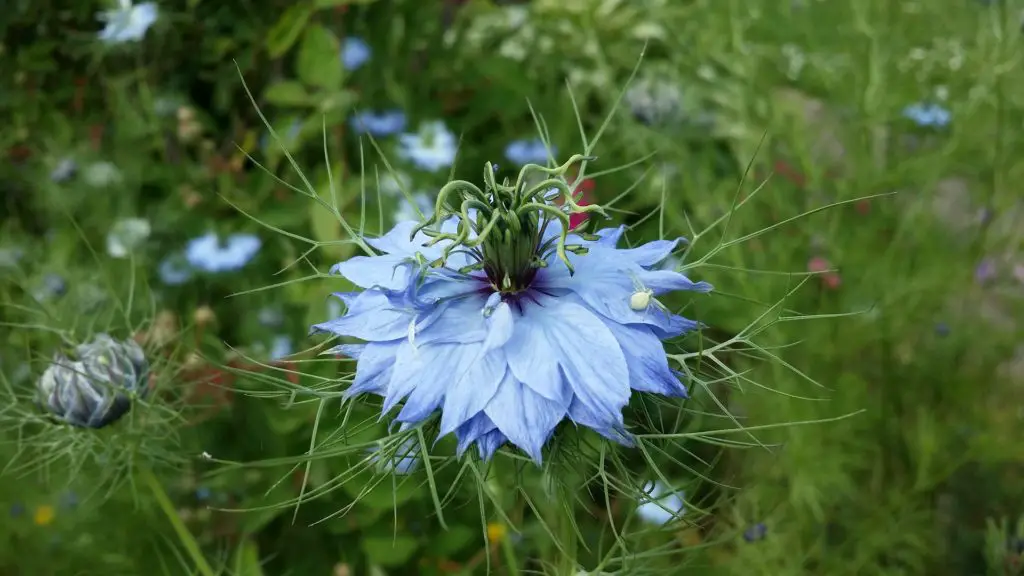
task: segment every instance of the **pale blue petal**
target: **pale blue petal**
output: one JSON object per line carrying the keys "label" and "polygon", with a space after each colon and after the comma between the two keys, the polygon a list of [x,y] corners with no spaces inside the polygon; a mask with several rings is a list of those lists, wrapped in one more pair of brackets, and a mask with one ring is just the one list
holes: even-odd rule
{"label": "pale blue petal", "polygon": [[346,397],[367,393],[385,396],[392,376],[392,370],[400,342],[372,342],[363,346],[358,353],[355,378],[352,385],[345,392]]}
{"label": "pale blue petal", "polygon": [[526,453],[537,464],[542,463],[542,448],[566,413],[565,407],[560,405],[537,394],[529,387],[517,381],[508,371],[485,410],[486,414],[508,440]]}
{"label": "pale blue petal", "polygon": [[686,397],[688,392],[669,367],[663,344],[650,327],[643,325],[621,325],[606,320],[606,325],[613,334],[624,352],[629,372],[629,382],[632,389],[675,397]]}
{"label": "pale blue petal", "polygon": [[605,412],[599,412],[591,409],[578,398],[574,398],[569,407],[568,416],[576,425],[590,428],[605,438],[629,447],[634,445],[631,435],[626,430],[621,415],[615,416]]}
{"label": "pale blue petal", "polygon": [[619,252],[622,256],[628,258],[638,265],[645,268],[649,268],[662,262],[669,257],[683,239],[682,238],[671,240],[660,240],[649,242],[635,248],[627,249],[620,249]]}
{"label": "pale blue petal", "polygon": [[[537,324],[541,329],[532,332],[532,346],[540,352],[527,353],[536,358],[548,354],[556,358],[561,371],[576,397],[589,409],[600,415],[603,420],[622,422],[621,410],[628,402],[630,395],[628,367],[622,350],[614,336],[602,320],[589,309],[569,298],[541,297],[537,304],[525,308],[523,318],[515,324]],[[526,349],[518,347],[517,352],[522,355]],[[512,353],[506,348],[506,352],[510,357]]]}
{"label": "pale blue petal", "polygon": [[457,347],[448,361],[450,368],[440,424],[439,438],[451,433],[481,412],[496,394],[507,370],[504,352],[500,350],[486,351],[482,344],[471,344]]}
{"label": "pale blue petal", "polygon": [[483,436],[493,431],[496,431],[496,426],[484,412],[479,412],[460,426],[455,432],[457,440],[457,456],[461,458],[466,449]]}
{"label": "pale blue petal", "polygon": [[410,323],[416,317],[407,311],[394,309],[384,294],[377,291],[368,290],[360,293],[339,293],[333,295],[345,301],[347,309],[344,316],[315,325],[311,329],[311,333],[327,332],[335,335],[352,337],[367,341],[388,341],[407,337]]}

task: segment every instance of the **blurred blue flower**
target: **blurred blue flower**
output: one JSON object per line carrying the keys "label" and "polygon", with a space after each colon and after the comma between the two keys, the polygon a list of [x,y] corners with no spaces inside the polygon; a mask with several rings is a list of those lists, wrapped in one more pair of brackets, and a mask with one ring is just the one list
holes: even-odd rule
{"label": "blurred blue flower", "polygon": [[997,272],[997,267],[995,262],[989,258],[985,258],[977,266],[975,270],[975,278],[977,282],[984,283],[994,278]]}
{"label": "blurred blue flower", "polygon": [[279,335],[274,337],[271,343],[270,355],[270,359],[276,361],[291,355],[293,352],[293,343],[291,337],[284,335]]}
{"label": "blurred blue flower", "polygon": [[195,496],[197,500],[202,501],[206,501],[210,499],[212,495],[212,492],[210,488],[205,486],[201,486],[195,489]]}
{"label": "blurred blue flower", "polygon": [[458,143],[456,138],[440,120],[422,124],[418,133],[408,133],[400,136],[398,153],[402,158],[410,161],[417,167],[423,170],[434,172],[452,165],[456,156]]}
{"label": "blurred blue flower", "polygon": [[344,39],[341,51],[341,60],[346,70],[353,71],[357,69],[367,62],[371,56],[371,50],[367,43],[360,38],[356,37],[348,37]]}
{"label": "blurred blue flower", "polygon": [[191,266],[202,271],[214,273],[238,270],[246,265],[257,254],[261,247],[261,241],[257,236],[249,234],[235,234],[228,236],[223,243],[216,233],[212,232],[189,241],[185,250],[185,258]]}
{"label": "blurred blue flower", "polygon": [[[403,198],[400,202],[399,206],[393,215],[393,221],[397,223],[403,221],[414,221],[419,222],[421,217],[414,208],[414,204],[407,201]],[[431,195],[424,192],[417,192],[412,195],[415,205],[423,215],[422,218],[428,218],[433,215],[435,204],[435,200]]]}
{"label": "blurred blue flower", "polygon": [[260,324],[267,327],[279,327],[284,321],[284,314],[280,309],[272,307],[265,307],[258,312],[257,319]]}
{"label": "blurred blue flower", "polygon": [[765,523],[758,523],[746,529],[743,534],[743,538],[748,542],[753,542],[761,540],[765,538],[767,533],[767,527]]}
{"label": "blurred blue flower", "polygon": [[193,271],[185,259],[183,254],[177,253],[166,258],[158,265],[158,274],[161,280],[165,285],[174,286],[180,285],[189,281],[193,276]]}
{"label": "blurred blue flower", "polygon": [[24,504],[19,502],[15,502],[17,503],[12,504],[9,511],[11,517],[16,518],[23,516],[25,514],[26,508]]}
{"label": "blurred blue flower", "polygon": [[62,297],[67,293],[67,284],[63,277],[55,273],[46,273],[43,277],[39,287],[35,291],[34,296],[36,300],[41,302]]}
{"label": "blurred blue flower", "polygon": [[352,116],[352,126],[354,131],[359,134],[369,134],[376,137],[388,136],[401,132],[405,129],[407,121],[405,113],[396,109],[382,112],[361,112]]}
{"label": "blurred blue flower", "polygon": [[149,28],[157,20],[158,12],[156,4],[152,2],[145,2],[134,6],[130,0],[120,0],[117,8],[101,12],[99,19],[107,24],[99,34],[99,39],[106,42],[119,43],[142,39]]}
{"label": "blurred blue flower", "polygon": [[[524,140],[517,140],[510,143],[505,150],[505,157],[512,162],[520,166],[531,163],[543,165],[547,165],[548,161],[548,150],[543,141],[538,138]],[[557,149],[552,145],[551,150],[551,156],[557,155]]]}
{"label": "blurred blue flower", "polygon": [[73,177],[77,170],[77,164],[73,158],[63,158],[51,172],[50,175],[50,180],[56,183],[61,183],[66,181]]}
{"label": "blurred blue flower", "polygon": [[12,268],[16,267],[24,255],[24,250],[20,248],[0,248],[0,268]]}
{"label": "blurred blue flower", "polygon": [[414,472],[420,463],[417,435],[411,435],[402,441],[389,459],[381,454],[379,445],[367,450],[374,455],[372,460],[382,472],[399,475],[406,475]]}
{"label": "blurred blue flower", "polygon": [[[383,413],[387,414],[404,402],[395,420],[413,426],[441,410],[439,437],[456,435],[459,455],[474,443],[481,457],[488,460],[500,446],[510,441],[540,464],[543,446],[565,418],[621,443],[631,444],[621,413],[634,390],[686,398],[687,390],[669,366],[662,341],[698,328],[698,323],[673,314],[658,304],[655,296],[679,290],[710,291],[711,285],[656,267],[670,255],[682,239],[654,241],[631,249],[616,248],[626,228],[605,229],[588,239],[569,234],[567,242],[587,248],[588,254],[556,251],[562,229],[559,221],[538,212],[523,211],[516,235],[504,228],[491,237],[506,239],[483,250],[456,249],[448,239],[432,244],[422,231],[412,235],[416,223],[400,221],[385,237],[367,240],[381,255],[353,257],[331,268],[364,290],[335,294],[348,308],[343,316],[313,326],[311,331],[361,339],[364,344],[342,344],[329,352],[357,359],[356,376],[347,396],[369,393],[384,396]],[[455,233],[460,219],[452,216],[439,225],[442,232]],[[481,230],[480,214],[470,214],[470,229]],[[441,266],[417,266],[415,257],[426,263],[445,258]],[[523,253],[521,242],[532,248],[530,258],[508,256]]]}
{"label": "blurred blue flower", "polygon": [[71,490],[63,492],[61,496],[59,502],[60,507],[66,509],[70,509],[75,507],[78,505],[79,501],[77,494]]}
{"label": "blurred blue flower", "polygon": [[937,104],[926,104],[918,103],[906,107],[903,112],[904,117],[908,118],[921,127],[930,127],[939,128],[947,126],[951,120],[951,113],[945,108]]}
{"label": "blurred blue flower", "polygon": [[656,481],[647,485],[645,491],[650,498],[638,505],[637,512],[640,517],[647,522],[658,525],[664,525],[685,513],[685,493],[681,491],[671,491],[661,481]]}
{"label": "blurred blue flower", "polygon": [[951,331],[948,324],[944,322],[940,322],[936,324],[935,329],[936,334],[941,337],[945,337],[949,335]]}

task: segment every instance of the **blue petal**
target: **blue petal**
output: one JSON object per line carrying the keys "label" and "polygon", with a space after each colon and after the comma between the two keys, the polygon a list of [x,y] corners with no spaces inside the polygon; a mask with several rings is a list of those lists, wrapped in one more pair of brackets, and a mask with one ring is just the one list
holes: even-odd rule
{"label": "blue petal", "polygon": [[670,369],[662,342],[649,326],[641,325],[619,325],[610,321],[604,322],[616,338],[625,356],[630,376],[629,380],[631,388],[635,390],[677,397],[687,397],[686,389]]}
{"label": "blue petal", "polygon": [[494,429],[482,435],[477,441],[478,452],[481,459],[485,461],[489,460],[498,449],[503,445],[508,442],[508,438],[498,429]]}
{"label": "blue petal", "polygon": [[461,458],[467,448],[483,436],[493,431],[496,431],[496,426],[484,412],[480,412],[468,420],[455,430],[455,435],[457,439],[457,456]]}
{"label": "blue petal", "polygon": [[365,393],[370,393],[385,397],[392,375],[392,370],[400,342],[372,342],[365,345],[359,353],[356,365],[356,372],[354,382],[345,392],[346,398]]}
{"label": "blue petal", "polygon": [[386,254],[379,256],[356,256],[335,265],[329,270],[330,274],[339,274],[360,287],[368,289],[377,288],[400,291],[407,287],[412,278],[412,269],[408,256]]}
{"label": "blue petal", "polygon": [[388,341],[407,337],[410,323],[416,316],[406,311],[395,309],[383,293],[371,290],[358,293],[339,293],[334,295],[344,301],[348,309],[344,315],[338,318],[314,325],[311,329],[311,333],[328,332],[336,335],[353,337],[368,341]]}
{"label": "blue petal", "polygon": [[450,381],[450,358],[459,352],[463,345],[451,344],[416,345],[404,339],[399,346],[395,357],[392,376],[382,410],[382,414],[387,414],[401,401],[406,400],[396,419],[400,422],[414,424],[426,419],[440,406]]}
{"label": "blue petal", "polygon": [[[603,420],[621,422],[621,411],[630,398],[629,373],[623,352],[614,336],[601,319],[588,309],[569,298],[541,297],[537,304],[527,307],[516,325],[535,326],[520,333],[527,337],[516,342],[516,347],[505,346],[510,359],[515,352],[521,360],[528,359],[545,368],[544,377],[551,378],[549,357],[556,358],[561,373],[575,395],[587,408],[602,416]],[[563,378],[545,382],[533,377],[528,385],[539,394],[556,401],[559,396],[552,396]]]}
{"label": "blue petal", "polygon": [[645,270],[636,275],[638,279],[645,289],[651,290],[657,295],[664,294],[670,292],[684,290],[705,293],[710,292],[713,288],[709,283],[701,281],[695,283],[681,273],[670,270]]}
{"label": "blue petal", "polygon": [[649,268],[658,264],[667,259],[672,253],[683,239],[680,238],[672,240],[658,240],[646,243],[638,247],[630,249],[622,249],[618,250],[619,254],[631,260],[638,265],[644,268]]}
{"label": "blue petal", "polygon": [[486,414],[508,440],[524,451],[538,464],[542,463],[542,448],[566,413],[565,407],[541,396],[515,379],[510,372],[506,372],[497,392],[485,409]]}
{"label": "blue petal", "polygon": [[[513,324],[513,330],[504,347],[509,368],[515,379],[531,388],[536,393],[567,408],[572,396],[572,391],[563,379],[559,366],[560,355],[558,338],[564,335],[561,330],[551,335],[546,329],[547,323],[543,321],[543,316],[551,312],[534,304],[526,304],[522,314]],[[563,318],[553,318],[554,323],[562,322]],[[572,332],[572,326],[566,326],[565,332]],[[579,334],[569,334],[569,338],[578,338]]]}
{"label": "blue petal", "polygon": [[575,398],[570,405],[568,412],[569,419],[578,425],[589,428],[606,438],[626,446],[633,446],[634,443],[630,435],[626,430],[620,414],[618,418],[613,418],[610,414],[597,412],[591,409],[578,398]]}
{"label": "blue petal", "polygon": [[484,345],[479,344],[458,346],[447,362],[449,366],[447,388],[445,395],[438,438],[443,437],[451,433],[481,412],[494,397],[507,371],[504,353],[500,350],[485,351]]}

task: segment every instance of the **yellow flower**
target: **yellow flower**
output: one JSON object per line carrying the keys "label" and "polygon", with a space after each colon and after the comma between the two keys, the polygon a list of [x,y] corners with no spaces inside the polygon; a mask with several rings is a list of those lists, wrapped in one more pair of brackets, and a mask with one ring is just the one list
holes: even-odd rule
{"label": "yellow flower", "polygon": [[39,526],[47,526],[52,522],[55,516],[55,511],[53,507],[49,505],[44,505],[36,508],[33,518],[35,524]]}
{"label": "yellow flower", "polygon": [[488,540],[492,543],[497,543],[502,541],[506,535],[506,528],[503,524],[492,522],[487,525],[486,529]]}

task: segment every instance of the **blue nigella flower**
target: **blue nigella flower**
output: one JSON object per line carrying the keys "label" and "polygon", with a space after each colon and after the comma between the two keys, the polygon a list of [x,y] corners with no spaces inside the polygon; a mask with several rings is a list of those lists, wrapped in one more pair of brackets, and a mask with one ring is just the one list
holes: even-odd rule
{"label": "blue nigella flower", "polygon": [[170,256],[161,261],[158,267],[158,274],[161,280],[165,285],[172,286],[177,286],[188,282],[193,276],[193,271],[186,260],[183,254],[178,253]]}
{"label": "blue nigella flower", "polygon": [[[493,181],[480,198],[493,198],[489,210],[469,213],[463,224],[474,232],[462,243],[447,239],[428,245],[432,235],[460,231],[461,216],[435,214],[431,223],[398,222],[383,238],[366,240],[380,255],[354,257],[331,268],[364,290],[335,294],[347,307],[345,315],[313,326],[311,331],[361,339],[364,344],[342,344],[327,352],[357,359],[355,380],[346,395],[369,393],[382,396],[385,415],[400,407],[394,419],[411,426],[441,410],[439,437],[454,433],[460,454],[473,444],[485,460],[508,441],[540,463],[544,445],[564,419],[623,444],[632,444],[621,414],[634,390],[685,398],[688,391],[668,364],[662,341],[699,328],[698,323],[673,314],[657,303],[656,296],[677,290],[711,291],[710,285],[658,267],[680,243],[680,239],[655,241],[629,249],[617,248],[625,227],[606,229],[585,237],[564,231],[556,201],[543,195],[531,196]],[[541,212],[533,207],[534,202],[546,202],[553,210]],[[599,212],[600,205],[572,209]]]}
{"label": "blue nigella flower", "polygon": [[415,471],[419,464],[419,456],[418,441],[416,435],[411,435],[401,442],[389,459],[386,454],[380,454],[380,447],[369,448],[368,452],[373,453],[373,462],[384,472],[399,475],[406,475]]}
{"label": "blue nigella flower", "polygon": [[293,345],[292,340],[289,336],[283,335],[279,335],[272,338],[270,353],[270,359],[276,361],[291,355],[293,352]]}
{"label": "blue nigella flower", "polygon": [[340,57],[346,70],[353,71],[357,69],[367,62],[371,56],[371,50],[367,43],[358,37],[348,37],[344,39]]}
{"label": "blue nigella flower", "polygon": [[65,491],[61,496],[59,501],[60,507],[66,509],[70,509],[75,507],[79,504],[79,499],[76,493],[72,491]]}
{"label": "blue nigella flower", "polygon": [[918,126],[939,128],[947,126],[951,120],[951,113],[945,108],[937,104],[925,104],[917,103],[904,108],[903,115],[917,124]]}
{"label": "blue nigella flower", "polygon": [[642,519],[652,524],[664,525],[683,514],[685,510],[685,494],[681,491],[672,491],[661,482],[655,481],[644,488],[650,498],[638,505],[637,512]]}
{"label": "blue nigella flower", "polygon": [[212,232],[189,241],[186,247],[185,254],[186,259],[191,266],[197,269],[213,273],[237,270],[245,266],[257,253],[261,247],[261,240],[256,236],[249,234],[235,234],[228,236],[223,243],[216,233]]}
{"label": "blue nigella flower", "polygon": [[743,536],[744,540],[750,543],[764,539],[767,534],[767,526],[762,522],[749,527],[744,531]]}
{"label": "blue nigella flower", "polygon": [[73,177],[77,170],[78,166],[74,159],[70,158],[63,158],[54,168],[50,174],[50,180],[56,183],[61,183],[66,181]]}
{"label": "blue nigella flower", "polygon": [[[520,166],[530,163],[534,163],[542,165],[547,165],[548,159],[548,150],[543,141],[538,138],[526,140],[517,140],[510,143],[505,150],[505,157],[514,163]],[[552,145],[551,150],[551,156],[557,155],[557,149]]]}
{"label": "blue nigella flower", "polygon": [[99,15],[99,19],[106,22],[106,26],[99,34],[100,40],[112,43],[118,43],[141,40],[152,24],[157,20],[158,12],[156,4],[152,2],[146,2],[136,5],[129,0],[119,0],[118,8],[105,11]]}
{"label": "blue nigella flower", "polygon": [[37,301],[41,302],[60,298],[67,293],[67,283],[63,277],[55,273],[46,273],[43,277],[39,286],[34,293],[34,297]]}
{"label": "blue nigella flower", "polygon": [[352,120],[352,126],[354,131],[359,134],[369,134],[376,137],[381,137],[396,134],[401,132],[405,129],[407,121],[405,113],[400,110],[391,110],[380,112],[363,112],[353,115]]}
{"label": "blue nigella flower", "polygon": [[399,155],[420,169],[432,172],[451,166],[456,156],[458,142],[456,138],[440,120],[423,124],[418,133],[408,133],[400,136],[400,142]]}

